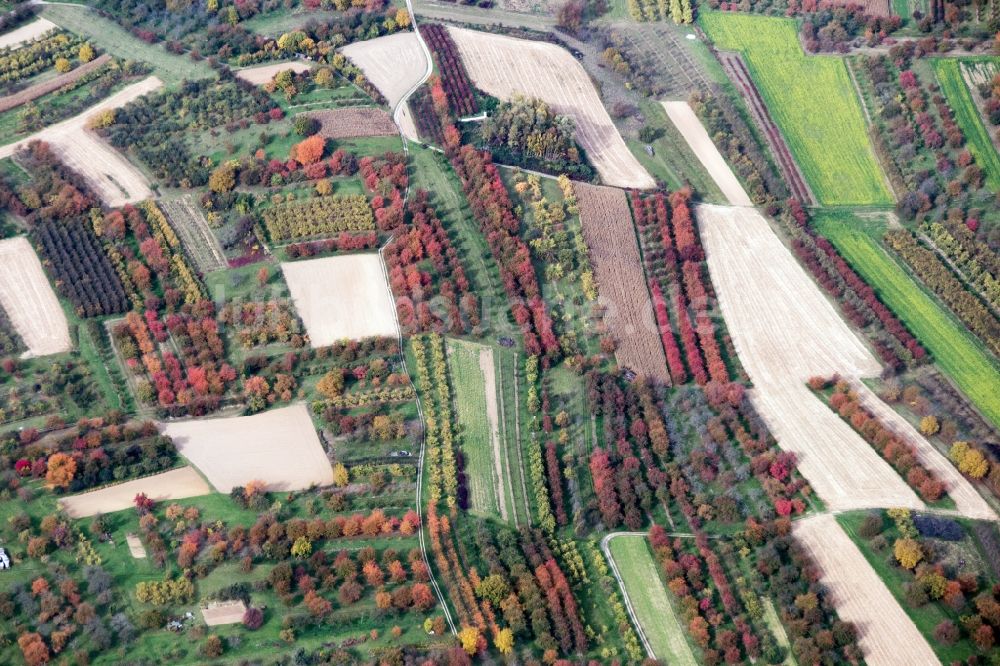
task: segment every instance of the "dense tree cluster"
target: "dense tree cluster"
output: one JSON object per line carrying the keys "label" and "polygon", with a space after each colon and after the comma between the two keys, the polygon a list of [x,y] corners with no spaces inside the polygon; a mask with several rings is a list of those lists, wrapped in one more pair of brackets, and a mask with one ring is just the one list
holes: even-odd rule
{"label": "dense tree cluster", "polygon": [[636,21],[648,21],[652,22],[671,19],[676,24],[691,24],[694,18],[693,3],[689,0],[628,0],[629,15]]}
{"label": "dense tree cluster", "polygon": [[83,42],[81,38],[73,33],[57,30],[48,33],[16,49],[6,49],[0,52],[0,89],[5,95],[14,92],[15,84],[30,78],[64,62],[67,71],[71,66],[70,59],[77,60]]}
{"label": "dense tree cluster", "polygon": [[542,100],[515,95],[510,101],[501,101],[480,126],[480,135],[484,144],[499,162],[555,173],[562,173],[584,180],[593,178],[593,170],[584,162],[581,152],[575,141],[575,128],[572,118],[556,114],[547,103]]}
{"label": "dense tree cluster", "polygon": [[281,204],[264,209],[261,215],[269,238],[274,241],[312,237],[350,231],[367,231],[375,228],[373,214],[367,198],[362,195],[332,195]]}

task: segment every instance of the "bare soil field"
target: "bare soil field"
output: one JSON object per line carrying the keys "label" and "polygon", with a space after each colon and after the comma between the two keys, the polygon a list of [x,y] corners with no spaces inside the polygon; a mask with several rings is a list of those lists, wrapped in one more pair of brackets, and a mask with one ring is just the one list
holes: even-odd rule
{"label": "bare soil field", "polygon": [[134,499],[137,494],[144,493],[151,499],[158,501],[181,499],[210,494],[212,489],[193,467],[186,466],[165,472],[110,486],[59,500],[60,505],[71,518],[80,518],[127,509],[134,506]]}
{"label": "bare soil field", "polygon": [[852,428],[810,392],[804,383],[813,375],[859,377],[878,375],[881,368],[872,354],[844,322],[756,209],[701,205],[696,210],[711,277],[717,289],[720,305],[738,354],[754,385],[751,397],[782,448],[796,453],[800,470],[831,510],[894,506],[922,508],[923,504],[897,473]]}
{"label": "bare soil field", "polygon": [[831,0],[832,5],[840,6],[859,5],[864,8],[866,14],[874,16],[888,17],[893,15],[891,4],[891,0]]}
{"label": "bare soil field", "polygon": [[134,534],[128,534],[126,537],[126,542],[132,557],[136,559],[143,559],[147,557],[147,554],[143,544],[138,536]]}
{"label": "bare soil field", "polygon": [[857,392],[862,406],[871,412],[883,423],[912,446],[917,453],[919,461],[940,480],[945,484],[945,490],[954,502],[958,511],[963,515],[969,518],[984,520],[997,520],[997,515],[971,484],[945,456],[940,452],[909,422],[863,383],[859,381],[852,381],[852,389]]}
{"label": "bare soil field", "polygon": [[169,218],[185,249],[200,271],[207,273],[228,267],[225,255],[200,208],[191,195],[185,195],[176,199],[157,201],[158,205]]}
{"label": "bare soil field", "polygon": [[746,102],[755,123],[764,135],[784,179],[793,194],[801,203],[814,205],[818,203],[778,127],[773,120],[762,97],[754,84],[741,55],[735,53],[719,52],[718,59],[729,77],[733,82]]}
{"label": "bare soil field", "polygon": [[108,144],[86,128],[89,118],[101,111],[120,107],[137,98],[162,86],[162,82],[156,77],[149,77],[128,87],[71,119],[55,124],[17,142],[0,147],[0,159],[13,155],[16,150],[34,140],[40,140],[49,143],[64,163],[82,175],[106,205],[116,207],[143,200],[152,196],[148,181],[142,172]]}
{"label": "bare soil field", "polygon": [[9,48],[13,49],[28,41],[33,40],[51,30],[58,29],[56,24],[44,18],[38,18],[33,21],[0,36],[0,49]]}
{"label": "bare soil field", "polygon": [[179,452],[201,471],[219,492],[228,493],[235,487],[256,479],[264,482],[269,491],[299,490],[332,483],[332,469],[305,405],[302,403],[249,416],[178,421],[161,424],[161,431],[172,438]]}
{"label": "bare soil field", "polygon": [[345,55],[359,67],[386,99],[390,108],[395,108],[397,104],[410,89],[422,79],[427,69],[427,62],[425,54],[415,33],[411,32],[401,32],[395,34],[353,43],[340,50]]}
{"label": "bare soil field", "polygon": [[392,136],[398,133],[397,128],[390,115],[382,109],[374,107],[350,107],[310,112],[303,114],[316,119],[320,122],[319,134],[326,138],[335,139],[378,136]]}
{"label": "bare soil field", "polygon": [[283,71],[291,70],[295,73],[307,71],[311,69],[311,63],[300,61],[291,61],[250,67],[239,69],[234,71],[235,76],[255,85],[262,85],[270,81],[274,76]]}
{"label": "bare soil field", "polygon": [[625,192],[616,188],[573,183],[578,202],[583,235],[589,249],[598,282],[599,301],[606,309],[604,319],[618,343],[616,358],[620,366],[629,368],[638,374],[669,385],[670,379],[651,301],[648,292],[630,210]]}
{"label": "bare soil field", "polygon": [[612,121],[587,73],[576,59],[566,50],[554,44],[525,40],[449,26],[449,31],[458,48],[469,75],[476,86],[490,94],[508,100],[518,93],[545,100],[557,113],[571,117],[576,125],[576,138],[606,185],[644,189],[655,187],[655,182],[629,150]]}
{"label": "bare soil field", "polygon": [[104,54],[66,73],[42,82],[10,95],[0,97],[0,113],[24,104],[72,83],[89,73],[99,68],[111,60],[111,55]]}
{"label": "bare soil field", "polygon": [[246,604],[241,600],[232,600],[228,601],[211,603],[201,609],[202,614],[205,622],[208,626],[214,626],[241,622],[246,610]]}
{"label": "bare soil field", "polygon": [[308,260],[282,263],[281,268],[297,310],[305,326],[313,347],[327,346],[342,339],[359,339],[376,336],[398,336],[394,302],[388,286],[380,256],[376,254],[353,254]]}
{"label": "bare soil field", "polygon": [[691,107],[684,101],[664,101],[662,104],[668,116],[681,133],[689,146],[701,162],[730,204],[737,206],[752,206],[753,203],[736,176],[720,153]]}
{"label": "bare soil field", "polygon": [[41,263],[29,241],[23,236],[0,241],[0,303],[12,324],[28,349],[27,355],[40,356],[68,351],[71,347],[67,319],[42,267]]}
{"label": "bare soil field", "polygon": [[840,618],[854,623],[859,631],[859,644],[864,654],[865,662],[871,666],[895,666],[901,664],[938,664],[939,660],[925,639],[861,552],[831,515],[826,514],[795,521],[792,534],[810,553],[822,572],[821,581],[830,590]]}

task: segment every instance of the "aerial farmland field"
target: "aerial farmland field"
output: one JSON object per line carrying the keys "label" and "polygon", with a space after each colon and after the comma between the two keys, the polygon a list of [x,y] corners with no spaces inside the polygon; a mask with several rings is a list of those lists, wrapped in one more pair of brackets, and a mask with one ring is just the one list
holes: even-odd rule
{"label": "aerial farmland field", "polygon": [[971,94],[963,78],[960,61],[955,59],[941,58],[932,60],[935,73],[950,106],[954,112],[958,123],[970,144],[970,148],[978,163],[986,173],[988,184],[995,190],[1000,188],[1000,156],[983,124]]}
{"label": "aerial farmland field", "polygon": [[804,54],[798,41],[794,21],[737,13],[700,12],[699,21],[718,49],[742,52],[771,114],[782,131],[813,190],[823,205],[862,205],[891,203],[891,197],[867,137],[864,116],[842,58],[835,56],[816,56]]}
{"label": "aerial farmland field", "polygon": [[818,231],[829,238],[858,271],[868,280],[892,309],[897,312],[934,356],[936,362],[969,397],[985,416],[995,424],[1000,423],[1000,372],[997,363],[974,337],[904,270],[875,239],[856,226],[857,222],[838,215],[831,215],[817,219]]}

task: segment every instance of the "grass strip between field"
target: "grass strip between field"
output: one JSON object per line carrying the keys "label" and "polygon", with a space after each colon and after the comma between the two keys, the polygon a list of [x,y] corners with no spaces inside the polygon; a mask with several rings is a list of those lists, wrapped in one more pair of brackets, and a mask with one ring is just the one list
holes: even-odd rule
{"label": "grass strip between field", "polygon": [[864,117],[843,58],[836,56],[812,56],[804,53],[798,40],[796,22],[790,19],[706,11],[700,13],[699,22],[719,49],[742,52],[771,115],[783,133],[804,174],[820,202],[826,205],[847,205],[890,204],[892,199],[868,139]]}
{"label": "grass strip between field", "polygon": [[962,325],[912,278],[906,271],[869,233],[857,227],[860,221],[842,214],[829,214],[816,217],[816,227],[869,283],[889,308],[893,310],[931,353],[939,366],[993,424],[1000,425],[1000,373],[994,360]]}
{"label": "grass strip between field", "polygon": [[609,540],[608,547],[620,574],[627,594],[644,633],[657,659],[667,663],[694,666],[698,663],[686,637],[679,618],[663,585],[645,537],[638,535],[622,535]]}
{"label": "grass strip between field", "polygon": [[480,365],[480,353],[488,348],[475,343],[459,340],[447,339],[447,361],[454,390],[457,420],[461,428],[461,439],[465,462],[464,468],[469,490],[471,511],[482,515],[503,517],[509,515],[508,503],[509,497],[506,492],[498,493],[497,488],[505,485],[496,472],[495,457],[499,452],[494,450],[487,406],[487,382]]}
{"label": "grass strip between field", "polygon": [[984,171],[989,187],[994,190],[1000,190],[1000,155],[993,144],[987,131],[983,124],[974,100],[962,76],[959,61],[954,59],[933,59],[932,62],[937,79],[964,135],[976,162]]}

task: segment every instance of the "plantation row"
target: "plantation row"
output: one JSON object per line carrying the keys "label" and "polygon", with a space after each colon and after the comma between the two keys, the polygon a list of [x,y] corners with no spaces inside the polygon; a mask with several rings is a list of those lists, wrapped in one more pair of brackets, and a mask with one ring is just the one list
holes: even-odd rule
{"label": "plantation row", "polygon": [[447,99],[441,100],[431,95],[435,105],[444,102],[446,107],[450,104],[451,109],[458,117],[476,114],[478,109],[472,85],[458,52],[455,44],[445,28],[438,24],[422,24],[419,28],[431,51],[440,76],[441,83]]}
{"label": "plantation row", "polygon": [[796,200],[789,200],[787,213],[780,218],[791,237],[793,251],[827,293],[835,298],[845,316],[856,326],[863,329],[871,341],[880,359],[888,366],[898,370],[925,361],[927,354],[923,347],[889,308],[880,301],[871,286],[848,264],[827,239],[817,235],[811,227],[807,213]]}
{"label": "plantation row", "polygon": [[654,22],[660,20],[672,19],[675,24],[689,24],[693,22],[693,10],[691,0],[653,0],[628,0],[628,6],[629,14],[634,20]]}
{"label": "plantation row", "polygon": [[290,239],[302,238],[348,231],[368,231],[376,228],[371,206],[364,195],[332,195],[326,197],[314,198],[304,202],[292,202],[276,205],[266,209],[261,214],[270,240],[277,242]]}
{"label": "plantation row", "polygon": [[828,404],[888,461],[907,482],[927,502],[936,502],[946,496],[944,484],[936,475],[921,464],[916,449],[910,444],[895,434],[891,428],[880,422],[878,418],[860,404],[857,396],[843,380],[816,378],[810,380],[810,387],[818,391],[833,385],[834,389],[827,400]]}
{"label": "plantation row", "polygon": [[925,284],[957,315],[960,320],[996,354],[1000,353],[1000,321],[976,296],[966,290],[963,284],[955,277],[934,252],[921,246],[909,231],[901,230],[890,230],[885,237],[886,242],[903,260],[920,280]]}
{"label": "plantation row", "polygon": [[411,196],[407,206],[408,225],[393,229],[393,240],[386,246],[384,255],[388,270],[390,286],[396,298],[397,316],[405,333],[430,332],[468,333],[480,325],[479,303],[476,294],[470,291],[470,286],[457,251],[453,246],[434,209],[430,206],[427,191],[417,190]]}
{"label": "plantation row", "polygon": [[[646,272],[649,277],[655,315],[666,354],[669,373],[674,384],[684,384],[689,376],[702,387],[709,381],[724,383],[729,381],[729,373],[719,347],[715,325],[709,314],[714,298],[702,280],[706,270],[704,251],[700,244],[688,206],[689,191],[676,192],[668,197],[662,193],[643,198],[633,190],[631,198],[633,213],[640,235]],[[675,329],[684,348],[686,368],[674,334]],[[665,294],[669,294],[676,326],[671,321]],[[694,323],[690,311],[695,313]]]}
{"label": "plantation row", "polygon": [[413,337],[411,343],[416,361],[415,373],[418,378],[418,386],[422,395],[425,426],[425,439],[429,474],[430,502],[432,506],[443,500],[448,507],[456,506],[459,483],[456,450],[452,428],[452,397],[448,381],[443,340],[438,334]]}
{"label": "plantation row", "polygon": [[965,222],[960,211],[951,211],[942,222],[931,222],[925,225],[926,232],[937,249],[956,265],[964,278],[969,280],[972,286],[977,289],[994,309],[1000,309],[1000,256],[985,243],[977,241],[971,227],[978,228],[977,224],[968,224],[977,221],[973,218]]}
{"label": "plantation row", "polygon": [[94,51],[89,45],[85,46],[79,37],[69,32],[56,31],[13,50],[0,50],[0,84],[7,86],[34,76],[54,66],[65,72],[71,68],[70,59],[79,57],[82,63],[94,58]]}

